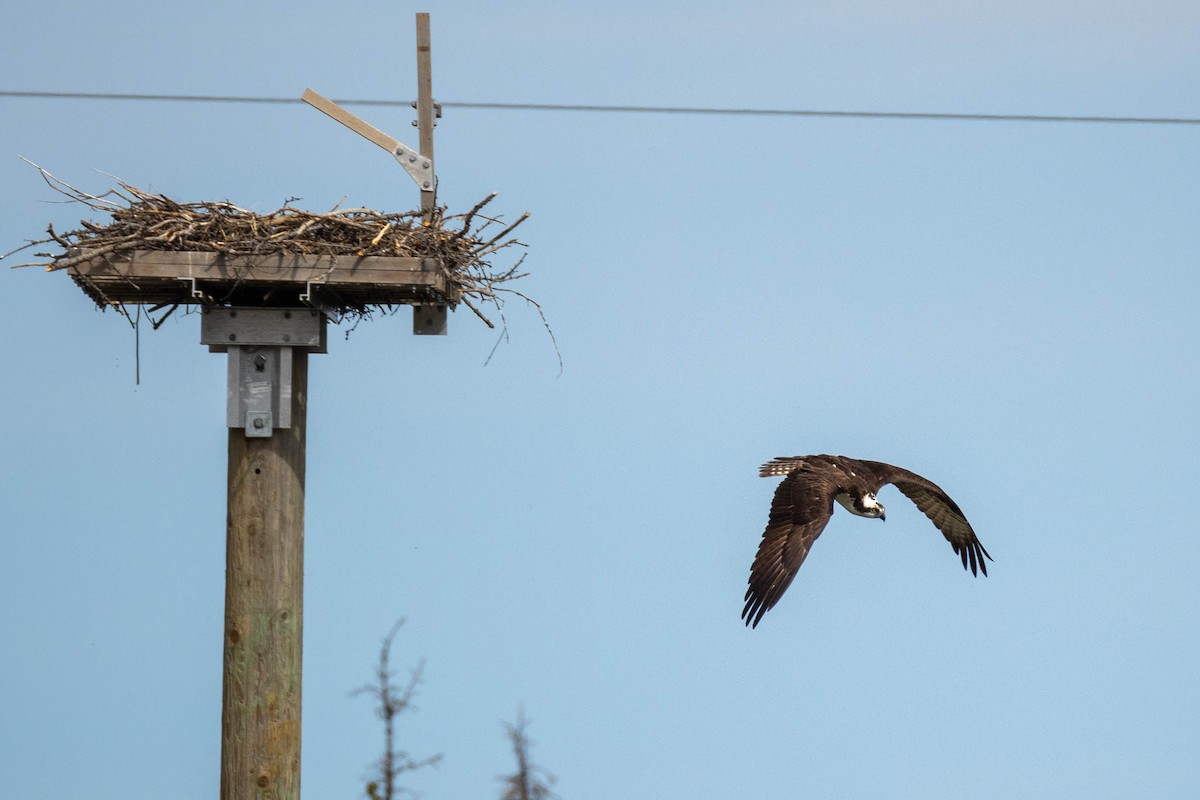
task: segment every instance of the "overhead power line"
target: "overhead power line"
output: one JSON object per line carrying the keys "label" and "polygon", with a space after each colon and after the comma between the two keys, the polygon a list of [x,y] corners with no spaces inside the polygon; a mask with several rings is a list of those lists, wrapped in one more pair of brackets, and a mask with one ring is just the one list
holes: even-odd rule
{"label": "overhead power line", "polygon": [[893,112],[787,109],[723,108],[656,106],[578,105],[554,104],[478,103],[458,102],[442,104],[447,107],[531,110],[545,110],[693,114],[727,115],[899,119],[1063,122],[1173,124],[1200,124],[1200,118],[1166,118],[1010,114],[916,112]]}
{"label": "overhead power line", "polygon": [[[445,108],[496,110],[551,111],[750,116],[982,121],[1149,124],[1154,125],[1200,125],[1200,118],[1076,115],[858,111],[834,110],[738,108],[628,105],[474,102],[446,101],[439,104]],[[94,100],[271,104],[289,104],[302,102],[299,98],[201,95],[119,93],[0,91],[0,97]],[[351,105],[403,107],[412,105],[412,101],[368,99],[336,99],[339,105]]]}

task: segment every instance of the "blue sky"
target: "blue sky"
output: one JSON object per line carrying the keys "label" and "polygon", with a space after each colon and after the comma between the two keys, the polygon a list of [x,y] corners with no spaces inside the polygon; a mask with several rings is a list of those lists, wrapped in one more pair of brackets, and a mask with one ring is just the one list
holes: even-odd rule
{"label": "blue sky", "polygon": [[[303,789],[308,797],[355,797],[382,739],[368,702],[347,693],[369,679],[380,639],[405,615],[392,659],[401,669],[427,659],[418,712],[401,720],[405,748],[446,758],[408,783],[428,799],[497,796],[510,760],[501,725],[525,706],[536,759],[556,774],[561,797],[1194,797],[1200,789],[1199,589],[1195,575],[1200,250],[1197,127],[527,112],[447,108],[436,132],[441,201],[462,211],[493,190],[509,219],[529,210],[526,292],[544,305],[564,360],[563,372],[536,313],[508,305],[509,335],[485,366],[497,337],[467,311],[451,315],[449,337],[412,337],[407,312],[366,323],[311,360],[306,542]],[[691,3],[467,3],[52,3],[7,8],[0,90],[298,97],[308,85],[327,96],[410,100],[414,95],[413,12],[432,11],[434,91],[438,100],[1174,117],[1200,117],[1199,6],[1181,2]],[[98,313],[63,274],[4,269],[3,547],[0,563],[0,774],[9,796],[214,797],[218,778],[225,495],[224,359],[200,346],[197,317],[180,315],[141,340],[138,385],[133,332],[119,315]],[[85,210],[59,203],[20,154],[89,192],[123,181],[185,201],[225,199],[264,212],[290,199],[319,212],[340,201],[396,212],[416,206],[414,186],[385,154],[306,106],[0,98],[0,251],[78,222]],[[923,515],[891,488],[885,524],[837,513],[788,593],[753,632],[737,616],[774,484],[755,473],[772,456],[823,452],[883,460],[918,470],[954,495],[995,560],[990,578],[971,579]],[[355,113],[415,145],[410,109],[353,107]]]}

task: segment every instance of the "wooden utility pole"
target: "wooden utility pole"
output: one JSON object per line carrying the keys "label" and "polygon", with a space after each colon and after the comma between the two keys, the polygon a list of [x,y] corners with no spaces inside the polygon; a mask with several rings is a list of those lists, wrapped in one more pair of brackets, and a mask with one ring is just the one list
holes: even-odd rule
{"label": "wooden utility pole", "polygon": [[[416,123],[419,133],[419,154],[432,170],[434,163],[434,128],[439,115],[432,94],[430,14],[419,12],[416,16],[417,82],[418,94],[416,103],[417,117]],[[447,326],[447,309],[445,304],[424,304],[413,306],[413,333],[426,334],[445,334]],[[421,208],[426,224],[432,224],[436,206],[436,180],[427,185],[421,184]]]}
{"label": "wooden utility pole", "polygon": [[[446,309],[463,298],[441,255],[379,256],[310,253],[236,254],[227,252],[143,250],[113,252],[111,248],[81,253],[68,269],[76,283],[102,307],[202,305],[201,342],[214,352],[227,353],[228,494],[220,785],[220,800],[299,800],[300,793],[305,464],[309,353],[325,353],[328,316],[349,309],[406,304],[414,307],[414,333],[446,334]],[[433,165],[433,130],[436,108],[431,96],[429,14],[417,14],[419,151],[415,151],[309,89],[302,99],[392,154],[421,191],[421,209],[430,224],[434,222],[436,181]]]}
{"label": "wooden utility pole", "polygon": [[201,318],[201,342],[228,354],[227,417],[228,434],[227,547],[223,661],[223,683],[220,800],[298,800],[300,792],[304,513],[309,352],[325,352],[326,318],[313,308],[236,307],[207,309]]}
{"label": "wooden utility pole", "polygon": [[[324,352],[325,316],[303,310],[237,309],[206,316],[201,341],[229,351],[229,449],[226,594],[220,799],[225,800],[298,800],[300,796],[305,445],[308,352]],[[432,161],[434,107],[431,94],[429,14],[417,14],[419,152],[415,152],[312,91],[306,91],[303,99],[392,153],[418,184],[427,223],[433,220],[436,186]],[[414,330],[423,333],[445,333],[445,302],[439,306],[414,305]],[[314,282],[299,297],[312,301]]]}
{"label": "wooden utility pole", "polygon": [[291,428],[276,430],[272,436],[252,439],[240,427],[229,430],[227,549],[220,800],[247,800],[263,798],[300,798],[305,459],[308,353],[299,348],[279,348],[291,361]]}
{"label": "wooden utility pole", "polygon": [[[433,141],[434,137],[435,111],[432,93],[430,14],[419,12],[416,16],[417,73],[418,96],[416,103],[419,138],[419,153],[432,164],[434,160]],[[426,221],[430,221],[435,207],[435,196],[436,186],[421,187],[421,207],[426,216]]]}

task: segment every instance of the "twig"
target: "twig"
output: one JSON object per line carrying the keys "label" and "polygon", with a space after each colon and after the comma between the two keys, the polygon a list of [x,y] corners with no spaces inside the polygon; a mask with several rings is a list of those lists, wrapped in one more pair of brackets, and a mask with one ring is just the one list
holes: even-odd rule
{"label": "twig", "polygon": [[37,169],[47,184],[56,190],[88,205],[95,203],[106,208],[120,208],[119,204],[114,203],[84,192],[61,180],[40,166],[23,156],[17,156],[22,160]]}
{"label": "twig", "polygon": [[498,234],[488,241],[479,246],[479,249],[490,247],[503,237],[508,234],[523,222],[531,216],[531,212],[526,211],[517,220]]}
{"label": "twig", "polygon": [[463,224],[462,229],[455,234],[459,237],[465,237],[470,231],[471,224],[475,215],[486,205],[498,196],[498,192],[493,192],[478,203],[468,212],[463,217]]}
{"label": "twig", "polygon": [[468,298],[464,295],[462,299],[463,304],[467,306],[472,311],[490,328],[495,328],[495,325],[477,308],[472,304]]}

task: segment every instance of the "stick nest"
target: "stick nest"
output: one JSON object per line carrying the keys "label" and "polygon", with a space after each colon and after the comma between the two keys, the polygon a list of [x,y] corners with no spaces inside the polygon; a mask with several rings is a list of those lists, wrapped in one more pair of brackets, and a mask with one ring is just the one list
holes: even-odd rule
{"label": "stick nest", "polygon": [[[506,248],[527,246],[510,235],[530,215],[526,213],[509,225],[483,211],[496,196],[494,192],[464,214],[448,215],[444,206],[435,208],[427,219],[424,212],[385,213],[366,208],[337,208],[325,213],[309,212],[287,204],[272,213],[260,214],[226,202],[180,203],[164,195],[148,192],[121,182],[103,195],[90,195],[58,179],[34,163],[48,184],[71,200],[112,217],[106,225],[83,221],[78,229],[63,234],[47,227],[48,238],[32,241],[0,258],[30,247],[52,243],[62,250],[34,254],[44,260],[14,266],[43,266],[48,271],[61,270],[101,255],[116,255],[135,250],[204,251],[241,257],[292,254],[332,256],[395,256],[439,259],[448,280],[460,290],[461,300],[490,327],[495,327],[479,306],[491,303],[503,318],[501,293],[515,294],[541,310],[536,302],[506,284],[528,275],[520,270],[524,254],[506,268],[495,268],[488,259]],[[346,315],[367,316],[373,310],[390,310],[390,306],[351,306],[334,309]]]}

